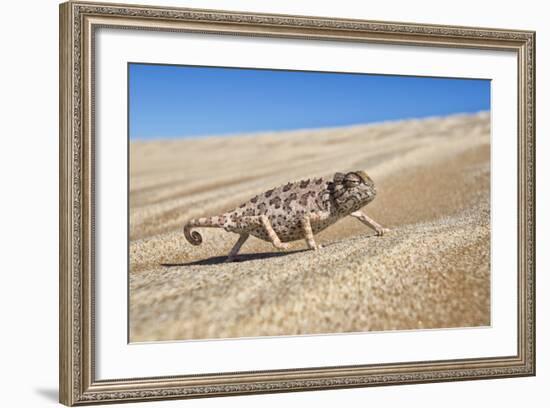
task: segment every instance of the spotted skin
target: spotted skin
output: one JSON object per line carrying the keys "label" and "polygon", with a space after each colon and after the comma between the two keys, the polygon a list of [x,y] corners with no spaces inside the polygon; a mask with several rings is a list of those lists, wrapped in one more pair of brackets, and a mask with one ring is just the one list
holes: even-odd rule
{"label": "spotted skin", "polygon": [[192,219],[184,227],[185,238],[193,245],[200,245],[203,237],[193,228],[198,227],[213,227],[222,228],[229,232],[239,234],[239,239],[230,252],[227,260],[233,260],[244,243],[250,235],[272,243],[278,249],[287,249],[288,242],[304,239],[310,249],[318,249],[313,236],[346,216],[351,215],[376,231],[379,236],[390,230],[384,228],[359,210],[376,198],[376,189],[372,180],[363,170],[345,173],[336,173],[330,177],[323,177],[290,182],[282,186],[271,189],[252,198],[235,209],[218,216]]}

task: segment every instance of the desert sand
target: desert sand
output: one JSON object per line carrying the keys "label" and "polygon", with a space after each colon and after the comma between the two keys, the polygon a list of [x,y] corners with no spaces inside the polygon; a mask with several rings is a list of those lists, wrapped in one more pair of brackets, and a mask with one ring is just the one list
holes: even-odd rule
{"label": "desert sand", "polygon": [[[483,113],[345,127],[204,138],[130,142],[130,283],[130,338],[131,342],[309,334],[490,326],[490,114]],[[324,247],[318,251],[308,251],[304,241],[295,241],[287,252],[276,251],[271,245],[252,237],[243,246],[238,262],[222,263],[238,236],[220,229],[199,229],[204,239],[202,246],[193,246],[185,240],[182,227],[189,218],[219,214],[272,187],[303,178],[364,169],[377,184],[378,196],[363,211],[392,231],[381,237],[350,216],[315,237]]]}

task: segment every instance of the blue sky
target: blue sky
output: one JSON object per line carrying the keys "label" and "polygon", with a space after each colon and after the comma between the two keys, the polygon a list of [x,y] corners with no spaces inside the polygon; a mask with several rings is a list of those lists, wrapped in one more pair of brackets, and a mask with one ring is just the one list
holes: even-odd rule
{"label": "blue sky", "polygon": [[490,80],[484,80],[309,72],[138,64],[131,63],[129,67],[129,129],[131,139],[142,139],[188,137],[307,128],[318,128],[462,113],[471,113],[490,109]]}

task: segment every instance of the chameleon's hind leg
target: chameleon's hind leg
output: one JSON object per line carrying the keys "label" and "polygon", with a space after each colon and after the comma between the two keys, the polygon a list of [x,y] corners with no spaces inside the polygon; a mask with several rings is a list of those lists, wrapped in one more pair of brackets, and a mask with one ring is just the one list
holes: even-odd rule
{"label": "chameleon's hind leg", "polygon": [[301,222],[302,228],[304,233],[304,237],[306,241],[308,248],[314,250],[320,249],[322,247],[316,243],[314,237],[313,230],[312,232],[311,222],[317,222],[325,220],[328,216],[328,214],[321,212],[317,213],[310,213],[305,215]]}
{"label": "chameleon's hind leg", "polygon": [[272,243],[275,248],[280,249],[286,249],[290,246],[286,243],[282,243],[279,237],[273,228],[269,219],[266,215],[261,215],[259,216],[244,216],[240,217],[235,221],[236,227],[239,231],[251,231],[258,228],[263,229],[265,233],[265,239]]}
{"label": "chameleon's hind leg", "polygon": [[281,250],[288,249],[289,244],[285,243],[282,243],[279,237],[273,228],[270,221],[268,217],[264,215],[259,216],[260,221],[268,236],[270,241],[274,247]]}
{"label": "chameleon's hind leg", "polygon": [[241,233],[237,241],[229,253],[227,258],[224,262],[232,262],[238,253],[242,246],[249,237],[249,233]]}
{"label": "chameleon's hind leg", "polygon": [[350,214],[350,215],[356,218],[369,227],[376,231],[376,235],[381,236],[385,233],[390,231],[390,229],[386,228],[385,228],[369,217],[364,213],[360,211],[356,211]]}

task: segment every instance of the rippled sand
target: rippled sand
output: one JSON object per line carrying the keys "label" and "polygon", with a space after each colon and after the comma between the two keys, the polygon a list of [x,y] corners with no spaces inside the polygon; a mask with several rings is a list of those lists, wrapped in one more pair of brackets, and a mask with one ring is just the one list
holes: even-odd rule
{"label": "rippled sand", "polygon": [[[142,341],[263,336],[490,325],[490,121],[487,113],[446,117],[358,126],[188,140],[133,142],[130,148],[130,341]],[[182,226],[188,218],[217,214],[232,208],[256,194],[292,180],[364,168],[377,184],[378,196],[364,212],[393,231],[381,238],[355,219],[345,219],[318,235],[317,242],[325,246],[319,252],[307,251],[304,241],[296,241],[288,252],[275,251],[271,245],[251,237],[242,248],[240,262],[222,263],[238,236],[220,229],[200,229],[205,242],[199,247],[192,246],[183,237]]]}

